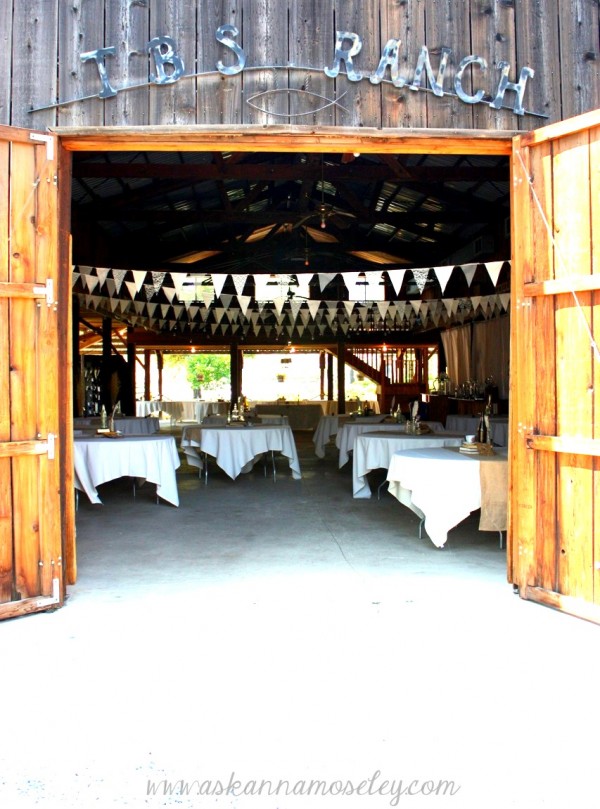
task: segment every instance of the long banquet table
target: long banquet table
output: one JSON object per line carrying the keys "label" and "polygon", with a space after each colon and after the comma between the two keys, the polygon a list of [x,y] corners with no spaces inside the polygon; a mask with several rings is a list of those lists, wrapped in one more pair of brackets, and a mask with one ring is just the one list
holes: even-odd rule
{"label": "long banquet table", "polygon": [[189,464],[202,470],[203,466],[202,453],[214,457],[218,466],[232,479],[237,478],[240,473],[250,471],[256,460],[266,453],[281,452],[288,460],[293,479],[301,479],[301,471],[293,433],[289,425],[252,425],[235,423],[224,426],[200,425],[191,425],[183,427],[180,445]]}
{"label": "long banquet table", "polygon": [[394,453],[387,472],[388,492],[418,515],[424,522],[425,529],[434,545],[441,548],[445,545],[449,531],[476,510],[481,509],[479,530],[501,532],[507,529],[508,468],[507,451],[501,450],[490,456],[461,454],[457,448],[432,448],[411,450]]}
{"label": "long banquet table", "polygon": [[405,450],[430,448],[435,447],[459,447],[463,440],[464,436],[460,434],[447,432],[422,434],[410,434],[386,431],[372,433],[366,432],[356,437],[353,452],[353,497],[357,499],[370,498],[372,494],[367,476],[370,471],[381,468],[388,469],[394,453]]}
{"label": "long banquet table", "polygon": [[172,421],[186,421],[200,423],[207,415],[218,414],[226,415],[229,409],[229,402],[210,402],[202,400],[176,401],[158,400],[150,401],[136,401],[136,415],[141,418],[154,413],[166,413]]}
{"label": "long banquet table", "polygon": [[[151,417],[139,417],[122,416],[114,418],[115,426],[115,430],[126,435],[151,435],[159,432],[160,428],[159,419]],[[74,420],[74,429],[79,430],[85,430],[98,429],[101,425],[101,421],[100,417],[76,417]]]}
{"label": "long banquet table", "polygon": [[[446,429],[450,431],[461,432],[465,435],[468,434],[476,434],[479,424],[480,416],[456,415],[448,415],[446,421]],[[490,419],[490,426],[493,443],[501,447],[508,447],[508,418],[500,416],[492,416]]]}
{"label": "long banquet table", "polygon": [[[338,465],[341,469],[348,461],[356,438],[363,433],[368,432],[392,432],[400,434],[406,434],[406,424],[402,423],[400,424],[392,422],[388,423],[384,421],[377,423],[366,421],[362,418],[358,417],[347,421],[340,427],[336,437],[336,446],[339,451],[339,456]],[[439,422],[421,422],[436,433],[445,431],[443,425]]]}
{"label": "long banquet table", "polygon": [[179,506],[179,499],[175,471],[180,465],[175,439],[171,436],[127,436],[117,439],[109,439],[102,436],[74,438],[74,465],[76,489],[85,492],[92,503],[102,504],[96,488],[101,484],[122,477],[131,477],[144,480],[156,484],[156,494],[175,506]]}

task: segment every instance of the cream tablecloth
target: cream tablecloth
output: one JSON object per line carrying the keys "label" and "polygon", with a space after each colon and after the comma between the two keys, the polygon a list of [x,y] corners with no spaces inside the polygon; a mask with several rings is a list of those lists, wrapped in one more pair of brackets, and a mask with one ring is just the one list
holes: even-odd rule
{"label": "cream tablecloth", "polygon": [[176,506],[180,505],[179,501],[175,471],[180,465],[175,439],[170,436],[132,436],[115,439],[94,436],[74,439],[74,456],[75,488],[86,493],[92,503],[101,504],[97,489],[100,484],[125,476],[144,480],[156,484],[157,495]]}
{"label": "cream tablecloth", "polygon": [[[338,465],[340,469],[349,461],[349,454],[353,448],[355,439],[364,432],[392,432],[402,434],[406,434],[406,425],[392,422],[388,423],[384,422],[379,423],[367,422],[362,418],[358,418],[347,421],[340,427],[336,437],[336,445],[339,451],[339,458]],[[436,433],[445,431],[443,425],[439,422],[422,422],[430,427]]]}
{"label": "cream tablecloth", "polygon": [[136,401],[136,415],[141,418],[150,414],[161,412],[169,416],[172,421],[178,421],[201,422],[207,415],[216,414],[227,414],[229,407],[229,402],[209,402],[201,400],[177,401],[164,401],[155,400],[151,401]]}
{"label": "cream tablecloth", "polygon": [[395,452],[414,449],[422,449],[436,447],[459,447],[463,440],[463,436],[448,432],[417,435],[385,431],[373,433],[366,432],[355,439],[353,454],[353,497],[358,499],[371,497],[371,491],[367,477],[368,473],[372,470],[380,468],[388,469],[392,458]]}
{"label": "cream tablecloth", "polygon": [[[462,432],[463,435],[472,434],[476,434],[480,420],[479,416],[448,415],[446,421],[446,429],[455,432]],[[492,432],[492,439],[495,444],[502,447],[508,447],[508,417],[492,417],[490,419],[490,428]]]}
{"label": "cream tablecloth", "polygon": [[[390,462],[387,478],[390,493],[424,520],[425,529],[431,540],[438,547],[443,547],[447,540],[448,532],[474,511],[482,507],[482,502],[493,502],[495,515],[494,526],[490,528],[489,515],[482,512],[480,526],[484,525],[486,530],[506,531],[506,512],[507,490],[494,492],[492,497],[482,491],[481,465],[486,464],[507,464],[507,453],[501,450],[492,456],[472,456],[461,454],[456,447],[412,450],[395,453]],[[504,509],[497,507],[503,501]],[[506,481],[506,475],[498,479]]]}
{"label": "cream tablecloth", "polygon": [[265,453],[272,452],[280,452],[288,459],[293,478],[301,479],[301,471],[292,429],[286,425],[255,425],[249,426],[233,424],[226,426],[215,426],[205,425],[184,427],[182,431],[181,446],[189,464],[198,468],[203,469],[202,452],[214,457],[218,466],[233,480],[241,473],[250,470],[257,459]]}

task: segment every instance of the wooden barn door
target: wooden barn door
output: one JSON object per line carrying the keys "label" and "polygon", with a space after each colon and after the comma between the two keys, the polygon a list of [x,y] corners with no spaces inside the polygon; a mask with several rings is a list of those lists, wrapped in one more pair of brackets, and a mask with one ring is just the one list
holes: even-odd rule
{"label": "wooden barn door", "polygon": [[521,596],[600,622],[600,110],[516,138],[513,145],[512,172],[512,235],[513,239],[511,333],[511,393],[510,504],[508,574]]}
{"label": "wooden barn door", "polygon": [[64,351],[59,344],[57,291],[59,287],[57,273],[58,238],[57,233],[57,144],[54,136],[0,126],[0,619],[59,606],[63,599],[62,509],[60,500],[59,379],[65,376],[58,362]]}

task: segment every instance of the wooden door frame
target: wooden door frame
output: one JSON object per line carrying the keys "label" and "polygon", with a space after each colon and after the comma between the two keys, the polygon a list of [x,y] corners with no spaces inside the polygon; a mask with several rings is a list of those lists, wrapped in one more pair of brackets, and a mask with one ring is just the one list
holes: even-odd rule
{"label": "wooden door frame", "polygon": [[[60,147],[60,179],[59,260],[69,284],[71,270],[70,225],[72,153],[95,151],[105,152],[126,151],[195,151],[321,153],[418,154],[483,155],[510,157],[512,150],[512,142],[517,131],[403,129],[352,129],[336,127],[256,127],[198,126],[189,128],[177,126],[148,126],[144,127],[55,127],[50,130],[58,136]],[[65,496],[63,506],[66,548],[67,583],[74,584],[77,576],[74,502]],[[65,363],[70,379],[72,349],[71,302],[69,297],[68,310],[61,319],[63,326]],[[65,433],[72,436],[72,400],[66,410]],[[66,486],[72,485],[72,472],[65,472]],[[72,448],[66,462],[72,467]]]}

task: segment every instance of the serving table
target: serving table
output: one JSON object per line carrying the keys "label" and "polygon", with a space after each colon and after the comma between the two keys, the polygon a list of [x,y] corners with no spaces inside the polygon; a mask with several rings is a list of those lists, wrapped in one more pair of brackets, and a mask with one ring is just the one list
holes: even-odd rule
{"label": "serving table", "polygon": [[499,450],[493,455],[469,455],[460,453],[458,448],[430,448],[408,450],[395,453],[390,462],[387,477],[390,493],[420,517],[431,540],[438,547],[443,547],[447,540],[448,532],[477,509],[481,509],[479,530],[503,532],[507,527],[508,470],[507,450]]}
{"label": "serving table", "polygon": [[369,472],[375,469],[382,468],[388,469],[394,453],[405,450],[438,447],[459,447],[464,439],[464,435],[449,432],[418,434],[411,434],[388,431],[366,432],[356,437],[353,452],[353,497],[357,499],[370,498],[372,493],[367,477]]}
{"label": "serving table", "polygon": [[[160,428],[159,419],[152,417],[139,417],[119,416],[114,419],[115,430],[126,435],[151,435],[159,432]],[[73,421],[74,430],[95,430],[101,427],[101,417],[76,417]]]}
{"label": "serving table", "polygon": [[[276,425],[251,425],[247,423],[234,423],[225,426],[199,425],[191,425],[183,427],[180,445],[189,464],[205,472],[206,482],[206,467],[202,455],[208,455],[214,457],[218,466],[233,480],[241,473],[250,471],[258,459],[266,453],[280,452],[288,459],[293,479],[301,479],[301,471],[293,433],[290,427],[284,424]],[[275,479],[275,468],[273,463],[274,477]]]}
{"label": "serving table", "polygon": [[[471,434],[476,434],[480,420],[480,416],[460,415],[448,415],[446,421],[446,429],[451,431],[460,432],[464,435]],[[492,434],[492,439],[493,443],[504,448],[508,446],[508,417],[496,416],[490,416],[490,427]]]}
{"label": "serving table", "polygon": [[[341,468],[348,462],[350,456],[349,454],[353,449],[355,439],[364,432],[392,432],[400,434],[406,434],[406,423],[384,422],[374,423],[362,417],[357,417],[344,422],[344,423],[339,429],[336,438],[336,445],[339,451],[338,467]],[[438,422],[421,422],[435,432],[445,432],[444,428],[442,424]]]}
{"label": "serving table", "polygon": [[75,488],[86,493],[91,503],[102,504],[96,488],[101,484],[122,477],[131,477],[156,484],[157,495],[175,506],[179,506],[179,499],[175,471],[180,465],[175,439],[171,436],[127,436],[117,439],[110,439],[103,436],[78,437],[74,438],[74,458]]}
{"label": "serving table", "polygon": [[151,400],[153,401],[136,401],[136,416],[141,417],[162,412],[169,416],[172,422],[180,421],[201,422],[207,415],[218,414],[226,415],[229,409],[229,402],[209,402],[201,400],[177,401]]}

